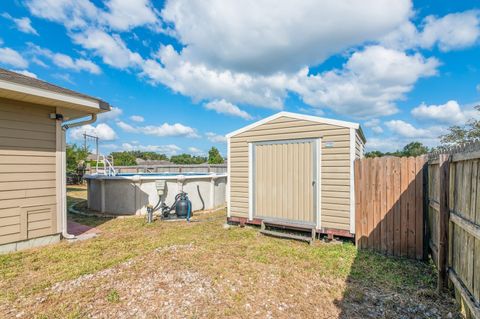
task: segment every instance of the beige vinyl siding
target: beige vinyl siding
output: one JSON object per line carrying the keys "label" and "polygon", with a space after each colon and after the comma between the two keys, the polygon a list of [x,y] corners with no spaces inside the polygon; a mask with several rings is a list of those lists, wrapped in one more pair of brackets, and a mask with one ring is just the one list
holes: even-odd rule
{"label": "beige vinyl siding", "polygon": [[29,104],[0,98],[0,245],[13,242],[57,233],[56,206],[56,130],[55,121],[49,120],[49,113],[55,112],[54,108]]}
{"label": "beige vinyl siding", "polygon": [[364,143],[360,135],[357,130],[355,137],[355,157],[356,159],[363,158],[364,156]]}
{"label": "beige vinyl siding", "polygon": [[[230,200],[231,216],[248,217],[248,143],[261,141],[312,138],[322,137],[321,154],[321,215],[322,227],[345,230],[349,230],[350,202],[350,128],[285,117],[280,117],[253,128],[230,138]],[[333,141],[333,147],[325,149],[325,144]]]}

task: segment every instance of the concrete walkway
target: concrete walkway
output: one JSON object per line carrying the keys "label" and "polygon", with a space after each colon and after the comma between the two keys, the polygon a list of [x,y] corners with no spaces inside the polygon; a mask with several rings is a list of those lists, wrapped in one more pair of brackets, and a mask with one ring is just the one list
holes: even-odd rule
{"label": "concrete walkway", "polygon": [[74,221],[69,220],[68,219],[67,224],[68,233],[75,236],[77,240],[87,239],[95,237],[101,233],[99,229],[85,225],[74,222]]}

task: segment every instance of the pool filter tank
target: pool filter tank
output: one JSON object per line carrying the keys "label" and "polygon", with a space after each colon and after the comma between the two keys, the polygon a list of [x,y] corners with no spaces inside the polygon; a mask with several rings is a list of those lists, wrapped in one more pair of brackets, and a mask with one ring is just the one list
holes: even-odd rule
{"label": "pool filter tank", "polygon": [[191,209],[192,205],[188,197],[188,194],[182,191],[175,196],[175,201],[172,206],[168,206],[164,203],[162,199],[165,193],[165,180],[156,181],[156,187],[159,198],[158,202],[156,206],[148,205],[147,208],[147,223],[152,223],[154,219],[154,213],[159,210],[161,210],[161,218],[165,220],[178,219],[185,219],[189,220],[192,215]]}
{"label": "pool filter tank", "polygon": [[[161,206],[162,210],[162,219],[185,219],[189,220],[192,215],[191,208],[191,202],[188,198],[188,194],[182,191],[175,196],[175,200],[174,204],[170,207],[164,204]],[[170,213],[175,210],[174,214]]]}
{"label": "pool filter tank", "polygon": [[185,218],[189,219],[191,215],[191,203],[188,197],[187,193],[181,192],[183,193],[178,194],[178,199],[175,204],[175,212],[178,218]]}

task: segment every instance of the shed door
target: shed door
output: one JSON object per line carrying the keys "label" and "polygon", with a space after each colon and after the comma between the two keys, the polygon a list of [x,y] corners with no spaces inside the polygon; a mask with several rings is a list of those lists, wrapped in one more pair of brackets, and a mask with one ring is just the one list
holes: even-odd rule
{"label": "shed door", "polygon": [[316,224],[316,173],[318,160],[316,156],[316,140],[304,140],[280,141],[257,143],[253,145],[254,181],[253,185],[254,217],[275,220],[314,225]]}

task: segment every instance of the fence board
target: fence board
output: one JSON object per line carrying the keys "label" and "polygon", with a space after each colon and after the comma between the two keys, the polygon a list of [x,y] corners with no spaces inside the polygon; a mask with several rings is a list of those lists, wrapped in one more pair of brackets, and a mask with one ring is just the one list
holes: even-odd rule
{"label": "fence board", "polygon": [[[434,261],[439,272],[439,279],[443,278],[443,273],[448,273],[448,277],[456,292],[457,298],[465,309],[467,317],[480,318],[480,200],[480,153],[478,149],[480,144],[473,144],[465,149],[453,149],[453,156],[447,152],[439,155],[439,160],[431,158],[428,164],[428,196],[430,202],[438,202],[441,213],[436,212],[436,205],[430,205],[427,224],[432,233],[430,237],[430,246],[432,250],[432,256],[436,256],[435,249],[438,245],[439,259]],[[437,161],[441,163],[448,157],[448,170],[442,173],[450,175],[448,179],[439,178]],[[439,280],[439,290],[444,288],[446,281]],[[443,226],[442,215],[446,220],[447,226]],[[442,240],[445,240],[445,250],[442,250]],[[442,258],[442,253],[446,253],[446,258]],[[439,233],[434,233],[437,228]]]}
{"label": "fence board", "polygon": [[355,160],[355,185],[356,195],[359,199],[356,203],[356,241],[359,248],[364,249],[370,249],[390,255],[422,259],[423,255],[424,214],[423,209],[423,168],[425,164],[425,158],[404,158],[384,157],[386,158],[363,159]]}

